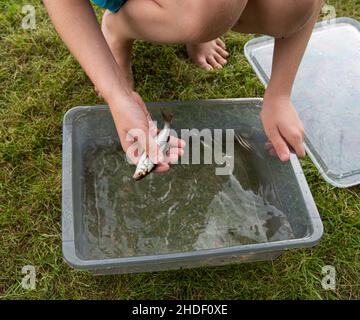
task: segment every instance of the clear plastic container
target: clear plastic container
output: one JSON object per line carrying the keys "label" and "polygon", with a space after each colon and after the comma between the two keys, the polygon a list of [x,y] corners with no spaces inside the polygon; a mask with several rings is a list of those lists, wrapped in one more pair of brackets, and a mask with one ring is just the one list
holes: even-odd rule
{"label": "clear plastic container", "polygon": [[172,128],[179,133],[184,129],[209,129],[234,129],[235,133],[240,133],[252,147],[251,152],[235,141],[234,152],[234,166],[230,175],[216,176],[217,164],[174,164],[169,172],[161,174],[152,174],[137,183],[131,177],[135,168],[127,163],[121,150],[114,124],[108,106],[77,107],[68,111],[64,117],[63,130],[62,239],[63,254],[67,263],[76,268],[90,270],[98,274],[139,272],[218,265],[274,259],[287,249],[314,246],[320,239],[324,230],[321,220],[297,158],[292,153],[290,162],[283,164],[268,154],[265,147],[266,140],[259,117],[262,99],[233,99],[184,102],[150,103],[149,110],[162,127],[160,110],[171,111],[174,117]]}

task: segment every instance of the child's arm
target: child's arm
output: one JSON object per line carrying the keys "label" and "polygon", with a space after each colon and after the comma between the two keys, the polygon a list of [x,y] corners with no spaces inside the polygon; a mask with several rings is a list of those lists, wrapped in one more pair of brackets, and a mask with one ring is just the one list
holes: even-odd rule
{"label": "child's arm", "polygon": [[[126,152],[132,142],[126,141],[126,136],[129,130],[136,128],[141,130],[147,135],[139,137],[139,141],[143,147],[148,146],[147,150],[155,162],[157,157],[162,161],[162,155],[158,151],[158,146],[152,137],[148,133],[150,116],[145,105],[139,95],[135,93],[125,79],[112,54],[103,36],[95,15],[91,6],[88,0],[43,0],[52,21],[56,29],[63,40],[102,95],[109,104],[111,111],[120,139],[122,146]],[[161,164],[157,171],[163,171],[169,168],[168,164]],[[181,142],[176,140],[175,144]]]}
{"label": "child's arm", "polygon": [[264,128],[267,135],[274,147],[280,159],[283,161],[289,160],[289,145],[293,148],[299,157],[305,157],[304,140],[304,132],[302,124],[291,102],[290,98],[293,84],[301,61],[309,40],[315,23],[317,19],[317,14],[308,21],[303,29],[285,39],[276,39],[275,44],[272,72],[271,78],[264,97],[264,104],[261,116]]}

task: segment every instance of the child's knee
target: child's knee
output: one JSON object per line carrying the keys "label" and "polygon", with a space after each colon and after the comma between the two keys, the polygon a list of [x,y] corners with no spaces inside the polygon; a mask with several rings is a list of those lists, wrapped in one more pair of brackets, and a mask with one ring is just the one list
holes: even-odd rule
{"label": "child's knee", "polygon": [[321,8],[323,4],[323,0],[302,0],[298,2],[297,6],[298,8],[297,23],[300,28],[304,26],[316,13],[319,13]]}
{"label": "child's knee", "polygon": [[303,28],[308,22],[312,18],[317,14],[319,14],[323,4],[323,0],[303,0],[299,1],[294,1],[294,7],[290,11],[289,15],[290,19],[287,26],[285,26],[284,31],[282,36],[288,36]]}
{"label": "child's knee", "polygon": [[183,8],[182,15],[178,17],[178,25],[180,28],[188,42],[203,42],[208,41],[220,36],[229,30],[237,21],[246,5],[247,0],[199,0],[195,1],[191,0],[183,1]]}

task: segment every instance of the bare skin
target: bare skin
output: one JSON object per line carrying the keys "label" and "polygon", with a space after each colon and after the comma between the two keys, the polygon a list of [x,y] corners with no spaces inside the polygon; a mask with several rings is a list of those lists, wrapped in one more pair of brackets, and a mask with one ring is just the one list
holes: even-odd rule
{"label": "bare skin", "polygon": [[190,43],[186,45],[187,51],[189,57],[195,64],[204,69],[208,71],[215,69],[220,69],[224,67],[227,62],[226,58],[227,59],[229,55],[228,51],[226,51],[226,46],[224,42],[219,38],[215,39],[217,40],[212,40],[208,42],[197,44],[192,44]]}
{"label": "bare skin", "polygon": [[[264,129],[275,152],[282,161],[288,161],[290,157],[289,145],[293,148],[299,157],[305,157],[304,140],[304,130],[301,122],[291,102],[291,92],[298,69],[323,3],[322,1],[302,0],[303,1],[252,0],[251,5],[247,6],[242,16],[233,28],[234,31],[249,33],[267,34],[275,37],[275,45],[272,72],[269,84],[266,90],[261,117]],[[271,23],[278,20],[279,24]],[[255,23],[261,21],[262,23]]]}
{"label": "bare skin", "polygon": [[[134,141],[126,141],[126,133],[136,127],[155,134],[157,129],[151,126],[150,117],[145,105],[133,88],[130,57],[132,42],[136,39],[160,43],[183,43],[187,45],[189,53],[203,67],[209,68],[215,62],[222,65],[214,56],[216,52],[225,59],[218,51],[220,46],[224,49],[217,39],[230,29],[240,32],[269,34],[276,37],[272,76],[264,98],[264,105],[261,116],[265,131],[281,161],[289,160],[289,145],[293,148],[300,158],[305,154],[303,142],[303,127],[290,100],[291,91],[296,74],[321,6],[321,0],[172,0],[128,0],[118,13],[114,14],[105,13],[102,25],[102,33],[97,25],[95,17],[87,0],[65,0],[59,1],[43,0],[58,32],[100,92],[109,104],[119,135],[121,143],[125,151]],[[155,162],[160,164],[157,171],[166,171],[172,161],[183,152],[184,142],[175,138],[171,143],[172,149],[171,155],[162,159],[151,135],[147,139],[139,140],[140,145],[144,147]],[[214,42],[220,45],[210,47]],[[208,59],[209,49],[212,53]]]}

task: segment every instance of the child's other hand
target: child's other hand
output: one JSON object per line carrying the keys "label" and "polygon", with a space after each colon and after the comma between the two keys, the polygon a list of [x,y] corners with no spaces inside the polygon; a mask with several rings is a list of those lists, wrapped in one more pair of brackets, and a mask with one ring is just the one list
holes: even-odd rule
{"label": "child's other hand", "polygon": [[117,95],[115,99],[111,99],[109,102],[110,107],[120,140],[122,146],[127,155],[134,164],[137,164],[143,150],[146,150],[151,160],[158,165],[154,171],[161,172],[169,170],[170,164],[175,162],[183,154],[185,145],[184,141],[175,137],[171,137],[169,141],[170,149],[165,157],[159,150],[159,146],[154,139],[158,130],[151,118],[146,106],[141,97],[134,91],[129,92]]}
{"label": "child's other hand", "polygon": [[261,112],[261,118],[266,135],[272,144],[277,154],[281,161],[285,162],[290,159],[290,152],[289,145],[293,148],[299,158],[303,158],[305,155],[304,140],[304,131],[303,126],[296,111],[293,106],[289,97],[276,97],[268,95],[265,95],[263,104],[263,108]]}

